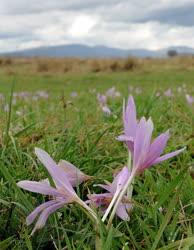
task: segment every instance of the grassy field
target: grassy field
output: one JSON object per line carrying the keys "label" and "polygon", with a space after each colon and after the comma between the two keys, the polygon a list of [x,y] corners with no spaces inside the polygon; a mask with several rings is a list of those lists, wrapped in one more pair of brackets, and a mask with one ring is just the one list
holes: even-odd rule
{"label": "grassy field", "polygon": [[[42,73],[29,70],[28,66],[21,68],[10,65],[3,66],[0,70],[0,92],[6,99],[0,98],[0,190],[0,249],[15,249],[19,250],[28,249],[95,249],[95,231],[92,224],[85,215],[76,206],[68,205],[50,217],[43,229],[31,236],[32,226],[26,227],[25,220],[28,213],[47,198],[37,194],[23,191],[15,185],[19,180],[41,180],[49,176],[34,154],[34,148],[39,147],[47,151],[57,162],[61,159],[66,159],[86,173],[96,177],[77,188],[80,197],[85,201],[88,190],[100,193],[102,189],[92,186],[105,180],[112,181],[112,173],[126,164],[128,155],[126,147],[115,139],[122,131],[122,107],[123,97],[128,98],[130,85],[133,89],[130,93],[134,96],[136,102],[138,116],[152,117],[154,124],[154,137],[170,128],[171,137],[165,152],[169,152],[187,146],[186,151],[180,155],[155,166],[147,170],[135,179],[133,197],[134,208],[131,213],[130,222],[124,222],[117,218],[114,219],[114,229],[102,232],[103,249],[139,249],[153,250],[158,249],[194,249],[194,129],[194,104],[190,105],[186,102],[185,94],[194,95],[194,72],[192,67],[181,67],[159,62],[155,64],[151,63],[135,70],[119,72],[74,72]],[[96,97],[97,93],[104,93],[113,86],[121,93],[121,97],[109,98],[108,104],[112,114],[108,116],[102,112]],[[35,98],[37,91],[46,91],[49,97]],[[173,96],[168,98],[163,94],[168,88],[172,88]],[[27,91],[29,96],[24,98],[15,94]],[[159,91],[160,95],[156,96]]]}

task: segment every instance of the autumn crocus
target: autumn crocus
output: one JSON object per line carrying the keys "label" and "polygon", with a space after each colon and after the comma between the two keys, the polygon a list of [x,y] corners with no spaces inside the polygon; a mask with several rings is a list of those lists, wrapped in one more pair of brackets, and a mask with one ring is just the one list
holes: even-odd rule
{"label": "autumn crocus", "polygon": [[164,94],[167,98],[168,97],[172,97],[173,95],[172,91],[170,88],[168,89],[164,92]]}
{"label": "autumn crocus", "polygon": [[103,106],[102,105],[102,109],[103,113],[107,115],[108,116],[110,116],[112,113],[110,109],[107,105]]}
{"label": "autumn crocus", "polygon": [[[64,162],[59,164],[59,167],[50,156],[42,149],[36,148],[35,153],[40,161],[44,165],[51,176],[56,187],[55,188],[49,185],[50,184],[46,182],[26,181],[28,180],[18,182],[17,185],[22,188],[29,191],[33,192],[38,193],[52,197],[50,200],[42,204],[36,208],[33,212],[29,214],[26,220],[27,225],[31,225],[38,216],[38,219],[32,232],[32,234],[38,229],[42,228],[45,224],[50,214],[54,213],[57,210],[67,204],[72,203],[76,203],[83,207],[86,212],[94,219],[96,219],[96,216],[92,209],[86,205],[77,195],[74,189],[73,190],[73,185],[75,185],[75,179],[74,175],[75,171],[75,166],[72,172],[72,165],[67,166]],[[63,168],[65,164],[65,171]],[[80,173],[79,169],[77,172]]]}
{"label": "autumn crocus", "polygon": [[127,189],[132,182],[136,175],[140,174],[141,173],[146,169],[152,166],[175,156],[181,153],[185,148],[166,154],[161,156],[166,146],[167,142],[169,138],[169,131],[167,131],[159,136],[155,139],[152,142],[153,123],[151,119],[146,120],[143,116],[137,126],[136,133],[134,141],[134,150],[132,168],[131,173],[125,185],[118,196],[109,220],[109,224],[111,223],[113,218],[120,203],[127,190]]}
{"label": "autumn crocus", "polygon": [[136,108],[133,97],[129,96],[128,102],[126,108],[124,102],[123,107],[123,114],[124,134],[118,137],[119,140],[126,142],[130,153],[129,152],[128,168],[130,169],[131,173],[125,185],[121,191],[115,199],[115,205],[112,201],[107,210],[108,211],[104,217],[104,221],[108,215],[113,206],[113,210],[109,220],[109,224],[110,224],[122,199],[122,197],[126,194],[127,190],[130,191],[129,198],[131,198],[132,192],[132,184],[135,176],[141,173],[146,169],[156,164],[175,156],[183,151],[185,149],[178,150],[174,152],[161,156],[161,155],[165,148],[169,137],[169,130],[162,134],[152,141],[153,123],[151,119],[146,120],[144,117],[137,121],[136,114]]}
{"label": "autumn crocus", "polygon": [[168,140],[170,136],[168,131],[167,131],[156,138],[152,141],[152,134],[154,126],[152,121],[150,117],[147,121],[143,116],[138,124],[135,138],[134,143],[133,169],[134,172],[138,172],[140,173],[146,169],[165,160],[166,160],[175,156],[182,152],[185,148],[166,154],[161,156],[166,146]]}
{"label": "autumn crocus", "polygon": [[186,94],[185,97],[188,104],[191,105],[194,103],[194,97],[188,94]]}
{"label": "autumn crocus", "polygon": [[[111,203],[111,202],[114,203],[115,199],[122,189],[126,183],[130,175],[129,169],[127,167],[123,167],[123,168],[114,178],[113,182],[111,183],[107,182],[106,186],[101,184],[97,185],[108,191],[106,193],[98,194],[92,194],[88,195],[89,201],[89,202],[97,207],[99,207],[104,214],[104,216],[101,221],[104,221],[104,219],[109,212],[107,209]],[[129,216],[128,212],[132,206],[127,198],[127,196],[124,196],[121,201],[117,208],[116,213],[116,215],[122,219],[123,220],[129,220]]]}

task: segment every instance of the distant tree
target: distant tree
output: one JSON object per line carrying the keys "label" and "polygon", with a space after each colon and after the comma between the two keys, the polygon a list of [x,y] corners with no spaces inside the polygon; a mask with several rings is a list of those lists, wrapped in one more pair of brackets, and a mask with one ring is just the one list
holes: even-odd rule
{"label": "distant tree", "polygon": [[168,50],[167,55],[170,57],[174,57],[178,55],[178,52],[176,50],[172,49],[170,50]]}

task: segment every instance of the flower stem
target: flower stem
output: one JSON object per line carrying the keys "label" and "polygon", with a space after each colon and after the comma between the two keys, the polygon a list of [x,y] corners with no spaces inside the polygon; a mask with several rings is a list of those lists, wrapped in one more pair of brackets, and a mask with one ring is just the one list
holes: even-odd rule
{"label": "flower stem", "polygon": [[111,202],[108,207],[102,219],[102,223],[103,222],[105,221],[107,217],[115,202],[118,197],[118,196],[120,192],[120,190],[117,190],[114,195],[111,201]]}
{"label": "flower stem", "polygon": [[[133,189],[133,183],[132,181],[131,185],[128,186],[127,193],[127,197],[130,201],[131,200]],[[131,162],[132,156],[130,151],[129,150],[128,157],[128,161],[127,166],[130,172],[132,171],[132,166]]]}
{"label": "flower stem", "polygon": [[120,202],[121,202],[122,199],[124,194],[126,193],[128,187],[132,182],[135,176],[136,172],[137,171],[132,171],[132,172],[128,180],[123,188],[120,193],[116,202],[114,206],[111,214],[107,225],[108,225],[109,228],[111,224],[115,214]]}

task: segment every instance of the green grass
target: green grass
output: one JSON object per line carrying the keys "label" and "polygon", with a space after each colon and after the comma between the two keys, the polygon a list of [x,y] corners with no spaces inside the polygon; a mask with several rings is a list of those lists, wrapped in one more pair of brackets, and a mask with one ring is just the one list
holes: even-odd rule
{"label": "green grass", "polygon": [[[95,249],[95,231],[93,225],[83,213],[75,206],[70,205],[51,216],[43,229],[31,236],[32,227],[25,226],[25,217],[35,206],[43,202],[47,198],[37,194],[22,191],[16,186],[16,182],[27,179],[32,180],[40,180],[48,177],[44,168],[37,160],[34,154],[34,147],[41,147],[50,153],[56,161],[63,159],[70,161],[86,173],[96,178],[84,184],[77,191],[84,200],[89,190],[98,192],[102,191],[92,185],[96,183],[102,183],[104,179],[112,181],[112,173],[127,163],[127,151],[124,145],[114,139],[122,132],[122,121],[121,117],[122,105],[122,98],[109,99],[109,104],[114,116],[106,117],[99,108],[96,99],[96,93],[91,93],[92,88],[102,93],[114,85],[122,93],[123,97],[128,97],[128,86],[141,87],[143,91],[140,95],[134,94],[139,117],[143,115],[152,117],[155,127],[154,136],[170,128],[171,134],[166,153],[187,145],[187,150],[179,156],[153,167],[135,179],[133,196],[134,208],[131,214],[131,222],[124,222],[115,217],[114,226],[108,233],[101,225],[100,237],[103,242],[103,249],[153,249],[194,249],[194,183],[192,172],[194,168],[194,133],[193,128],[194,106],[190,107],[185,100],[184,94],[177,93],[176,89],[184,83],[188,93],[194,94],[194,74],[190,71],[174,71],[148,73],[144,72],[88,74],[46,76],[42,75],[32,75],[0,76],[0,93],[4,93],[8,103],[13,82],[15,92],[44,90],[48,91],[50,96],[48,100],[31,101],[18,100],[15,105],[11,104],[11,113],[4,112],[2,102],[0,116],[0,241],[0,249],[84,249]],[[155,97],[157,91],[163,91],[171,87],[175,94],[173,98]],[[75,99],[69,95],[74,90],[79,94]],[[23,115],[19,116],[16,111],[22,111]]]}

